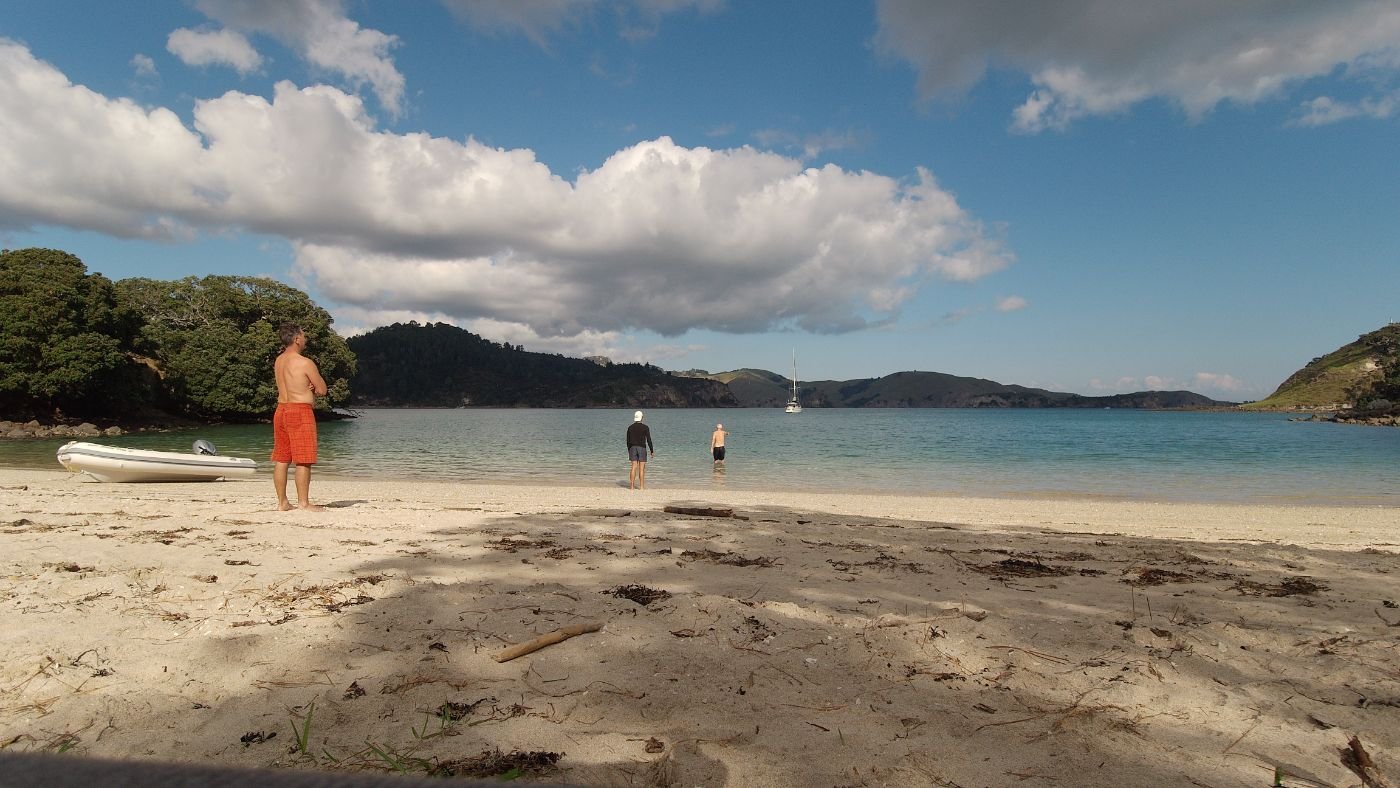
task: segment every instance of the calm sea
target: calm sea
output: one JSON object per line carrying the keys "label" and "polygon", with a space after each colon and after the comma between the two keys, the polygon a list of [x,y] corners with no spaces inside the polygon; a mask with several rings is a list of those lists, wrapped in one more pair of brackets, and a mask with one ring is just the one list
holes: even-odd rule
{"label": "calm sea", "polygon": [[[995,496],[1063,496],[1195,501],[1400,505],[1400,429],[1294,422],[1279,414],[1110,410],[815,409],[789,415],[778,409],[660,409],[647,411],[658,453],[648,467],[648,487],[806,490]],[[322,424],[318,474],[356,477],[625,486],[628,468],[623,438],[632,410],[452,410],[366,410],[359,419]],[[197,437],[214,441],[221,454],[254,458],[263,472],[269,470],[270,426],[209,426],[191,431],[104,438],[97,443],[186,452]],[[0,466],[58,468],[53,453],[64,441],[0,442]],[[710,460],[709,436],[718,421],[730,431],[728,461],[717,470]]]}

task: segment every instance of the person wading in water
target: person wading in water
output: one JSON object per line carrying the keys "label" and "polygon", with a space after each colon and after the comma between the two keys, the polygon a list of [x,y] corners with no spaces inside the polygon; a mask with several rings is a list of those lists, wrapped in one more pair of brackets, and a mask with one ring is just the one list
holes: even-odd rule
{"label": "person wading in water", "polygon": [[631,466],[629,477],[629,489],[645,489],[645,472],[648,453],[654,457],[655,452],[649,427],[643,422],[644,414],[641,410],[634,412],[634,422],[628,428],[626,432],[626,440]]}

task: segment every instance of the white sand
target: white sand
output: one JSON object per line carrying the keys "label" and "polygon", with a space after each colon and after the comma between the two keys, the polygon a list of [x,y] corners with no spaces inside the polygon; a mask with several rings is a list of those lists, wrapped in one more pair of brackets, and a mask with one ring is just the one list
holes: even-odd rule
{"label": "white sand", "polygon": [[[1400,768],[1400,608],[1400,512],[1393,508],[1278,507],[619,489],[315,480],[312,499],[334,506],[324,513],[274,512],[270,482],[104,486],[58,472],[0,470],[0,747],[118,757],[312,769],[419,771],[493,750],[564,753],[555,766],[522,779],[611,785],[762,786],[897,785],[1269,785],[1280,768],[1286,785],[1361,785],[1338,754],[1356,734],[1392,781]],[[504,664],[491,658],[508,645],[586,619],[604,627]],[[664,505],[731,507],[746,520],[664,514]],[[672,594],[645,606],[603,592],[629,583]],[[306,753],[299,752],[293,726],[314,704]],[[240,738],[257,731],[277,737],[244,745]],[[456,722],[437,716],[445,704],[455,704]]]}

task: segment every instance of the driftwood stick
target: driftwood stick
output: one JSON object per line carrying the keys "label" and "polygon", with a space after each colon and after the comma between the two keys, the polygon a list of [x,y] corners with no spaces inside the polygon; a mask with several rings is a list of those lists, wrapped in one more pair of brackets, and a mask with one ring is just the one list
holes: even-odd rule
{"label": "driftwood stick", "polygon": [[502,663],[566,640],[575,636],[600,630],[603,625],[601,621],[585,621],[579,623],[566,626],[540,636],[530,641],[510,647],[495,656],[495,661]]}
{"label": "driftwood stick", "polygon": [[1391,784],[1379,771],[1357,736],[1352,736],[1348,742],[1348,748],[1341,750],[1343,764],[1360,776],[1364,785],[1368,788],[1390,788]]}
{"label": "driftwood stick", "polygon": [[699,516],[725,518],[734,518],[734,513],[732,508],[699,507],[688,507],[667,505],[662,509],[666,513]]}

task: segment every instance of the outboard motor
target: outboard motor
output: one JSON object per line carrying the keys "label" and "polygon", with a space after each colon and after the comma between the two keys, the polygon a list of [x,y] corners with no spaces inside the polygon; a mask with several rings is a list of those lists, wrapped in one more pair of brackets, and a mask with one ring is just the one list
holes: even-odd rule
{"label": "outboard motor", "polygon": [[194,454],[212,456],[217,455],[216,447],[210,442],[200,438],[193,443],[193,450]]}

